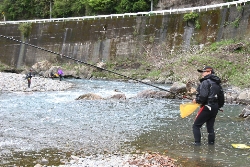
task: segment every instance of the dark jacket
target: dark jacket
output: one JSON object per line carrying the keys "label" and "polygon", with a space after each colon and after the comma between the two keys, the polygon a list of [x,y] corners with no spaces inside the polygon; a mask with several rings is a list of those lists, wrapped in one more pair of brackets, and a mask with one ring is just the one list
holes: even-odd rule
{"label": "dark jacket", "polygon": [[31,79],[32,77],[32,73],[30,72],[26,75],[26,79]]}
{"label": "dark jacket", "polygon": [[[221,85],[220,86],[221,81],[219,77],[213,74],[210,74],[204,77],[205,78],[200,79],[200,84],[197,89],[196,100],[196,102],[202,105],[210,104],[219,103],[219,108],[223,107],[224,103],[224,94]],[[223,94],[223,98],[222,96]],[[220,104],[219,102],[220,100]]]}

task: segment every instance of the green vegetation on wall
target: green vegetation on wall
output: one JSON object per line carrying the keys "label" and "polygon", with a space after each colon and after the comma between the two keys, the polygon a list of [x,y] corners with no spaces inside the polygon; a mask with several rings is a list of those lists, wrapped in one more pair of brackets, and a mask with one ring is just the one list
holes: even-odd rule
{"label": "green vegetation on wall", "polygon": [[186,14],[185,14],[183,18],[184,21],[189,22],[193,22],[195,26],[196,29],[200,29],[200,24],[198,20],[199,14],[195,12],[191,12]]}
{"label": "green vegetation on wall", "polygon": [[238,12],[238,13],[234,20],[233,21],[231,20],[224,23],[224,26],[232,25],[233,27],[238,28],[243,15],[244,9],[244,7],[242,6],[238,6],[236,7]]}
{"label": "green vegetation on wall", "polygon": [[186,21],[193,21],[199,17],[199,14],[194,12],[190,12],[190,13],[185,14],[183,18],[185,22]]}
{"label": "green vegetation on wall", "polygon": [[23,23],[19,24],[19,27],[18,28],[23,36],[25,37],[23,38],[28,38],[31,32],[32,27],[32,23]]}

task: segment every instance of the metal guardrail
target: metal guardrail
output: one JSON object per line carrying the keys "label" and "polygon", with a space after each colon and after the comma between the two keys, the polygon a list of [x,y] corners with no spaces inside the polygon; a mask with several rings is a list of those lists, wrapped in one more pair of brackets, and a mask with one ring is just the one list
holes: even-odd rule
{"label": "metal guardrail", "polygon": [[38,23],[55,22],[74,21],[87,20],[91,19],[110,18],[129,17],[133,16],[158,15],[172,14],[179,13],[198,12],[217,9],[215,8],[229,7],[233,5],[237,6],[242,4],[245,5],[245,3],[250,2],[250,0],[239,0],[237,1],[230,2],[224,3],[216,4],[204,6],[193,7],[187,8],[173,9],[157,11],[142,12],[132,13],[117,14],[105,15],[90,16],[76,17],[61,18],[41,19],[29,20],[9,21],[0,21],[0,23],[1,25],[6,24],[11,24],[30,23]]}

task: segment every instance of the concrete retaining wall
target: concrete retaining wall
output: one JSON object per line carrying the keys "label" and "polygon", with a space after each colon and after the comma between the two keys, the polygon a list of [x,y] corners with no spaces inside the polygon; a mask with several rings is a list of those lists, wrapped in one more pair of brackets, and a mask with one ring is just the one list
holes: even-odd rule
{"label": "concrete retaining wall", "polygon": [[[246,5],[241,7],[232,7],[200,12],[198,20],[201,26],[198,30],[193,23],[188,23],[183,21],[184,14],[173,14],[149,16],[135,16],[127,17],[94,19],[78,21],[55,22],[41,23],[32,23],[32,27],[29,38],[24,39],[19,29],[19,24],[12,24],[0,25],[0,35],[11,37],[65,55],[87,62],[94,63],[102,61],[110,61],[120,59],[132,58],[139,59],[143,58],[149,51],[161,52],[161,54],[171,54],[167,50],[173,51],[176,50],[189,50],[193,48],[199,48],[207,44],[224,39],[243,39],[250,37],[250,5]],[[52,62],[73,62],[59,56],[10,40],[4,38],[0,38],[0,61],[7,64],[18,68],[24,65],[31,66],[35,63],[46,59]],[[158,49],[162,45],[167,46],[168,49]]]}

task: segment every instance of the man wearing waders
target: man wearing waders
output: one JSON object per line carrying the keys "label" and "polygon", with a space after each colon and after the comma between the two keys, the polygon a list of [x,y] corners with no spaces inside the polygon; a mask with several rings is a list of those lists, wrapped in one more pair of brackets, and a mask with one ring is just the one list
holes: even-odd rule
{"label": "man wearing waders", "polygon": [[28,82],[28,88],[30,88],[32,75],[32,70],[30,68],[30,72],[26,75],[26,78]]}
{"label": "man wearing waders", "polygon": [[215,75],[213,68],[209,66],[205,66],[202,70],[196,70],[201,73],[202,73],[202,77],[200,80],[200,84],[197,89],[196,99],[193,99],[193,103],[197,103],[200,104],[200,109],[197,114],[197,115],[193,124],[193,133],[195,141],[194,144],[196,146],[200,146],[201,144],[201,133],[200,129],[205,122],[208,134],[208,144],[210,145],[214,145],[215,141],[215,137],[214,126],[216,116],[221,107],[223,107],[224,103],[224,94],[221,85],[220,86],[221,81],[219,77]]}

